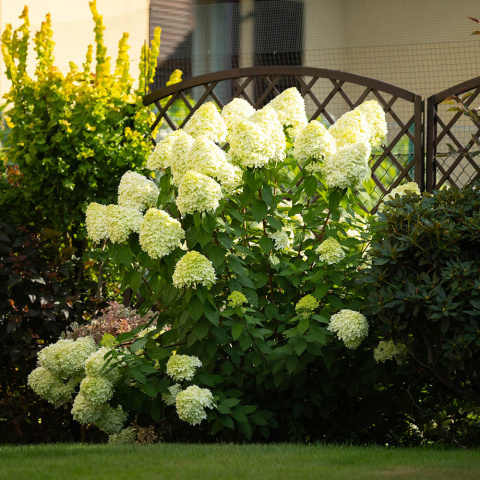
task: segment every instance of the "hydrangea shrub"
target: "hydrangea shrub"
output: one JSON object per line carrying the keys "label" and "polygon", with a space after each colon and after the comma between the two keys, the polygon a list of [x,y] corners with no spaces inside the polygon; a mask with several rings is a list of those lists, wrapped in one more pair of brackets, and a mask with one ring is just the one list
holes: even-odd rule
{"label": "hydrangea shrub", "polygon": [[[219,112],[214,104],[204,104],[181,130],[172,133],[156,145],[147,164],[154,170],[149,178],[157,184],[156,217],[164,219],[159,227],[152,226],[152,215],[143,201],[140,235],[135,234],[137,218],[133,213],[122,225],[111,223],[108,209],[87,209],[87,225],[92,225],[91,239],[103,237],[106,224],[111,256],[124,268],[124,283],[145,299],[142,308],[158,311],[157,326],[137,340],[133,334],[119,335],[117,342],[130,344],[129,352],[117,356],[126,363],[141,348],[144,364],[168,366],[172,360],[179,361],[185,355],[197,357],[202,365],[195,375],[181,378],[207,386],[213,396],[188,387],[179,391],[176,374],[167,388],[153,373],[139,380],[136,361],[130,362],[130,371],[140,399],[147,394],[152,398],[151,412],[161,397],[170,406],[182,404],[180,417],[196,423],[207,417],[213,432],[238,428],[248,439],[258,434],[267,437],[287,418],[310,418],[321,406],[322,376],[339,376],[333,358],[349,358],[368,334],[368,322],[360,312],[363,290],[355,282],[369,236],[364,230],[369,220],[364,203],[369,201],[362,183],[370,178],[369,156],[385,140],[386,124],[384,110],[374,102],[361,105],[327,129],[320,121],[308,122],[302,95],[290,88],[257,112],[238,98]],[[207,411],[193,413],[182,405],[189,397],[198,408],[217,406]],[[142,202],[134,195],[134,203],[122,207],[132,210]],[[296,399],[285,403],[281,401],[286,395]],[[141,231],[149,232],[147,242]]]}

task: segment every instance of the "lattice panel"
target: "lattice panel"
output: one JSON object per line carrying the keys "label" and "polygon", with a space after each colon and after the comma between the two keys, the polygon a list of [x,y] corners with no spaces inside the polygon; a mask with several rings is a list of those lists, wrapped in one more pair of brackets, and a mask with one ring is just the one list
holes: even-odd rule
{"label": "lattice panel", "polygon": [[[386,144],[373,153],[371,162],[372,172],[372,179],[375,185],[374,200],[379,202],[384,195],[403,182],[417,180],[422,188],[423,180],[423,132],[422,118],[423,104],[419,97],[408,91],[364,77],[338,72],[302,67],[282,67],[265,67],[224,72],[193,78],[179,84],[159,90],[145,97],[144,102],[147,106],[153,104],[158,108],[157,118],[152,128],[156,127],[160,121],[164,122],[157,140],[172,130],[182,128],[201,105],[208,101],[214,102],[220,109],[233,98],[239,97],[244,99],[257,109],[261,108],[285,89],[293,86],[297,88],[305,99],[307,114],[310,120],[317,119],[328,126],[334,123],[340,116],[367,100],[376,99],[386,112],[389,133]],[[419,125],[413,126],[417,117]]]}
{"label": "lattice panel", "polygon": [[480,178],[480,161],[477,153],[480,149],[480,126],[461,112],[450,111],[452,104],[442,103],[446,98],[453,94],[460,94],[471,93],[464,103],[468,106],[473,106],[477,104],[480,93],[480,77],[452,88],[429,99],[430,133],[427,139],[428,143],[427,160],[427,179],[429,179],[429,191],[449,186],[460,188]]}

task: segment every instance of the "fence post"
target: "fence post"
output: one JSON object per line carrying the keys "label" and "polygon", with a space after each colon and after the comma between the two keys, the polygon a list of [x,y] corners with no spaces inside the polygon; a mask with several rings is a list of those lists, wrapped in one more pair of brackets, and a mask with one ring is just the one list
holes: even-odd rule
{"label": "fence post", "polygon": [[415,96],[414,103],[414,136],[415,140],[414,149],[414,179],[421,191],[424,191],[425,185],[425,171],[424,148],[424,104],[422,97],[418,96]]}
{"label": "fence post", "polygon": [[436,174],[434,161],[435,151],[434,144],[436,135],[435,128],[435,115],[436,113],[435,96],[432,96],[427,99],[426,116],[425,122],[426,124],[426,191],[432,193],[436,182],[435,176]]}

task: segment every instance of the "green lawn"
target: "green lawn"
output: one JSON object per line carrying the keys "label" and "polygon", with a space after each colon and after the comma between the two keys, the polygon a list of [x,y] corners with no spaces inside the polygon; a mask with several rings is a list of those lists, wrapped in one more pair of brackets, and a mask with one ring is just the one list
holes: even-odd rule
{"label": "green lawn", "polygon": [[157,444],[124,446],[106,445],[46,445],[38,446],[0,447],[0,480],[64,480],[133,480],[180,479],[211,480],[246,479],[250,480],[311,479],[345,480],[378,479],[458,479],[467,480],[480,478],[480,450],[405,449],[362,447],[279,445],[207,445]]}

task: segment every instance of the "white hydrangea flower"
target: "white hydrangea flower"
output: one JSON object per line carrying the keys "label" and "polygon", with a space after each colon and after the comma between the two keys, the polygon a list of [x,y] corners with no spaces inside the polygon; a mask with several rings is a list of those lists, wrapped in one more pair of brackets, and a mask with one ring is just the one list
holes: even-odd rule
{"label": "white hydrangea flower", "polygon": [[98,408],[100,415],[95,421],[96,426],[101,430],[110,435],[120,433],[127,419],[128,415],[125,411],[124,413],[122,406],[120,405],[115,409],[111,407],[107,404],[103,404]]}
{"label": "white hydrangea flower", "polygon": [[263,167],[276,159],[277,147],[272,141],[268,133],[260,126],[248,120],[241,119],[233,126],[230,138],[230,147],[229,154],[232,162],[244,168],[249,167],[259,168]]}
{"label": "white hydrangea flower", "polygon": [[195,385],[193,385],[178,393],[176,399],[176,407],[177,413],[180,419],[194,425],[198,424],[207,417],[205,410],[205,408],[215,408],[211,391],[207,389],[203,389]]}
{"label": "white hydrangea flower", "polygon": [[190,214],[196,211],[215,211],[218,207],[223,196],[222,190],[219,184],[213,179],[200,173],[192,171],[188,171],[184,176],[178,190],[178,195],[176,199],[177,206],[181,214]]}
{"label": "white hydrangea flower", "polygon": [[118,189],[118,203],[119,205],[135,209],[140,211],[144,211],[148,207],[156,205],[159,192],[157,187],[154,182],[135,172],[129,171],[122,176]]}
{"label": "white hydrangea flower", "polygon": [[220,171],[218,176],[218,180],[227,193],[231,194],[238,193],[243,182],[243,170],[236,165],[228,164],[225,168]]}
{"label": "white hydrangea flower", "polygon": [[102,412],[100,408],[96,405],[92,404],[83,394],[79,393],[76,397],[73,404],[71,411],[74,420],[75,420],[82,424],[87,424],[95,422],[100,416]]}
{"label": "white hydrangea flower", "polygon": [[159,142],[156,145],[154,149],[150,155],[147,160],[146,167],[152,170],[158,170],[167,168],[171,166],[171,159],[173,146],[176,141],[179,137],[187,135],[181,128],[177,130],[172,132]]}
{"label": "white hydrangea flower", "polygon": [[234,98],[229,104],[225,105],[221,113],[221,115],[226,125],[228,133],[227,137],[227,141],[229,141],[233,126],[238,121],[242,119],[246,119],[255,113],[255,108],[250,105],[246,100],[239,98]]}
{"label": "white hydrangea flower", "polygon": [[104,239],[108,238],[107,215],[107,206],[93,202],[88,205],[86,212],[86,225],[88,237],[92,239],[96,243]]}
{"label": "white hydrangea flower", "polygon": [[[419,195],[421,195],[421,192],[416,182],[408,182],[407,184],[400,185],[395,188],[388,194],[383,197],[382,201],[385,202],[394,199],[396,195],[402,196],[408,193]],[[386,207],[383,202],[379,207],[377,211],[383,211]]]}
{"label": "white hydrangea flower", "polygon": [[255,109],[249,102],[244,99],[240,98],[236,98],[223,107],[221,115],[224,120],[231,115],[235,115],[239,116],[243,118],[247,118],[255,113]]}
{"label": "white hydrangea flower", "polygon": [[70,401],[75,389],[77,383],[74,378],[65,383],[60,377],[53,374],[44,367],[40,366],[33,370],[28,377],[28,384],[37,395],[55,405]]}
{"label": "white hydrangea flower", "polygon": [[378,345],[374,350],[373,354],[376,361],[383,363],[387,361],[395,358],[398,364],[400,365],[405,362],[408,354],[408,349],[407,345],[400,343],[396,344],[392,339],[388,341],[380,341]]}
{"label": "white hydrangea flower", "polygon": [[325,262],[329,264],[334,264],[340,261],[345,257],[345,253],[342,248],[339,242],[333,237],[327,237],[316,249],[316,253],[320,254],[320,260]]}
{"label": "white hydrangea flower", "polygon": [[364,114],[369,125],[372,133],[370,140],[370,142],[373,148],[379,148],[386,140],[388,131],[385,112],[379,103],[375,99],[361,103],[356,109]]}
{"label": "white hydrangea flower", "polygon": [[288,132],[291,137],[295,137],[301,129],[302,129],[307,125],[308,121],[305,110],[305,102],[299,91],[294,87],[287,89],[270,101],[268,105],[272,106],[276,111],[281,124],[288,127]]}
{"label": "white hydrangea flower", "polygon": [[185,134],[184,135],[178,136],[171,149],[170,165],[174,184],[178,187],[188,169],[188,162],[189,154],[195,140],[192,136]]}
{"label": "white hydrangea flower", "polygon": [[37,357],[40,366],[42,366],[58,377],[65,378],[81,375],[85,372],[85,360],[98,349],[92,337],[84,337],[76,340],[62,339],[55,343],[48,346],[39,352]]}
{"label": "white hydrangea flower", "polygon": [[313,295],[309,294],[300,299],[297,303],[295,307],[296,312],[303,317],[308,318],[312,315],[314,311],[319,305],[318,301]]}
{"label": "white hydrangea flower", "polygon": [[291,239],[289,234],[284,227],[282,230],[273,232],[268,234],[268,237],[274,240],[275,244],[274,246],[275,250],[287,250],[290,248],[292,239]]}
{"label": "white hydrangea flower", "polygon": [[80,384],[80,392],[92,405],[98,406],[108,401],[112,398],[114,392],[112,383],[104,377],[90,376],[86,376]]}
{"label": "white hydrangea flower", "polygon": [[218,110],[217,106],[212,102],[207,102],[200,107],[192,116],[184,127],[184,132],[195,138],[202,136],[206,136],[211,140],[218,143],[225,142],[227,135],[227,128],[223,119]]}
{"label": "white hydrangea flower", "polygon": [[331,317],[329,323],[328,330],[336,333],[338,338],[343,341],[346,347],[350,349],[354,349],[357,348],[368,334],[368,323],[366,317],[360,313],[348,309],[344,309]]}
{"label": "white hydrangea flower", "polygon": [[327,131],[334,137],[338,149],[356,143],[369,143],[372,136],[372,131],[365,115],[362,111],[356,109],[347,112],[338,119]]}
{"label": "white hydrangea flower", "polygon": [[238,178],[242,173],[240,169],[229,162],[227,154],[217,145],[206,137],[198,137],[195,141],[190,152],[188,162],[188,170],[194,171],[213,178],[217,180],[225,189],[228,192],[235,190],[239,184]]}
{"label": "white hydrangea flower", "polygon": [[195,289],[197,284],[201,284],[209,288],[215,284],[216,278],[215,269],[209,259],[195,251],[190,251],[183,256],[177,263],[172,277],[173,285],[177,288],[189,287],[193,286]]}
{"label": "white hydrangea flower", "polygon": [[351,186],[355,187],[361,184],[365,180],[369,179],[371,174],[371,170],[368,163],[371,152],[371,147],[369,143],[363,142],[356,143],[339,148],[335,154],[325,158],[321,171],[328,187],[333,187],[346,188]]}
{"label": "white hydrangea flower", "polygon": [[108,444],[119,444],[123,445],[128,444],[134,444],[137,438],[137,430],[133,427],[127,427],[117,434],[109,435]]}
{"label": "white hydrangea flower", "polygon": [[112,243],[121,243],[127,240],[129,236],[132,232],[139,233],[141,224],[143,219],[143,216],[141,212],[135,209],[123,206],[111,204],[107,206],[107,220],[109,236]]}
{"label": "white hydrangea flower", "polygon": [[327,157],[335,154],[337,149],[335,140],[327,130],[325,126],[316,120],[312,120],[295,138],[294,147],[294,158],[298,161],[314,160],[305,168],[311,171],[319,171],[322,165],[317,162],[322,162]]}
{"label": "white hydrangea flower", "polygon": [[101,376],[107,379],[112,383],[116,383],[119,379],[121,375],[120,368],[115,368],[110,370],[110,365],[107,367],[105,372],[101,372],[106,364],[105,355],[113,349],[109,347],[102,347],[93,353],[86,359],[85,364],[85,371],[88,376]]}
{"label": "white hydrangea flower", "polygon": [[248,120],[262,127],[265,132],[269,135],[271,140],[276,147],[275,160],[278,161],[283,161],[286,154],[286,139],[282,124],[281,124],[276,111],[272,106],[268,105],[253,114]]}
{"label": "white hydrangea flower", "polygon": [[141,226],[139,240],[141,247],[150,257],[154,259],[164,257],[173,251],[185,237],[185,233],[179,221],[171,217],[167,212],[154,208],[150,208],[145,215]]}
{"label": "white hydrangea flower", "polygon": [[181,390],[182,392],[182,388],[179,384],[175,384],[169,387],[168,388],[168,389],[170,393],[168,394],[162,394],[162,399],[165,403],[167,406],[171,406],[175,405],[176,399],[176,397]]}
{"label": "white hydrangea flower", "polygon": [[192,380],[193,377],[197,368],[202,366],[202,363],[196,356],[180,355],[175,354],[170,357],[167,363],[166,368],[166,374],[176,381],[188,380]]}

